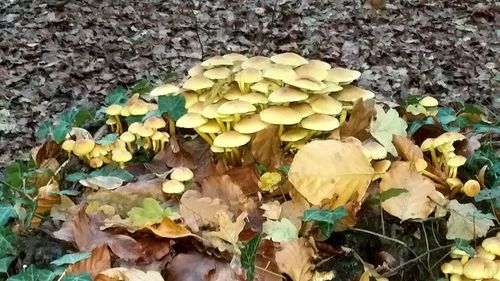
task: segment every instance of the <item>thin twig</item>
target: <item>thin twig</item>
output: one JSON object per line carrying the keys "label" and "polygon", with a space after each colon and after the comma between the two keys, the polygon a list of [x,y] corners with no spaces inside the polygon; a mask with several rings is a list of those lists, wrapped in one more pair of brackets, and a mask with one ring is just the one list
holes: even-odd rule
{"label": "thin twig", "polygon": [[402,268],[411,263],[419,261],[421,258],[433,252],[434,252],[448,248],[449,248],[453,245],[445,245],[447,246],[443,246],[436,248],[430,250],[417,256],[414,258],[407,261],[392,269],[388,272],[382,275],[385,277],[387,277],[398,271]]}
{"label": "thin twig", "polygon": [[431,228],[433,236],[433,237],[435,241],[438,246],[441,246],[438,239],[437,238],[434,228],[434,223],[435,222],[431,221]]}
{"label": "thin twig", "polygon": [[199,25],[196,14],[195,13],[196,6],[194,2],[194,0],[189,0],[190,3],[192,7],[191,11],[192,17],[194,21],[196,28],[196,34],[198,42],[200,46],[201,53],[201,57],[200,60],[203,60],[204,56],[205,58],[204,51],[204,47],[202,43],[201,37],[199,31],[200,28]]}
{"label": "thin twig", "polygon": [[[428,238],[424,223],[422,221],[421,223],[425,239],[426,244],[427,256],[427,265],[429,269],[429,270],[432,274],[432,271],[430,269],[430,255],[429,250],[430,250]],[[434,278],[434,276],[430,276],[432,277],[433,280]]]}

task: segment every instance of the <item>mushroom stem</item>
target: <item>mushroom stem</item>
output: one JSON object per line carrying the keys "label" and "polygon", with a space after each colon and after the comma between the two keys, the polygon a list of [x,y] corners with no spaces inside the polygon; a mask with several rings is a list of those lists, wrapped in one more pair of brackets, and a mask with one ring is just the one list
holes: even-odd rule
{"label": "mushroom stem", "polygon": [[208,144],[212,145],[213,144],[213,140],[206,134],[200,131],[196,128],[194,129]]}
{"label": "mushroom stem", "polygon": [[434,148],[431,147],[430,150],[431,155],[432,159],[432,162],[434,166],[439,168],[440,165],[439,164]]}
{"label": "mushroom stem", "polygon": [[134,151],[134,149],[131,142],[127,142],[126,145],[130,153],[133,153]]}
{"label": "mushroom stem", "polygon": [[345,122],[347,115],[347,111],[346,109],[342,109],[339,119],[339,124],[341,125]]}
{"label": "mushroom stem", "polygon": [[236,165],[236,161],[232,150],[230,149],[226,149],[226,151],[225,152],[230,156],[225,158],[229,161],[229,163],[232,165]]}
{"label": "mushroom stem", "polygon": [[209,133],[210,138],[213,140],[217,137],[216,136],[214,133]]}
{"label": "mushroom stem", "polygon": [[164,147],[166,142],[163,138],[161,141],[160,139],[160,146],[159,151],[165,150],[164,149]]}
{"label": "mushroom stem", "polygon": [[450,178],[454,178],[458,175],[457,174],[458,167],[452,167],[450,171],[449,176]]}
{"label": "mushroom stem", "polygon": [[242,116],[238,113],[234,114],[234,122],[236,123],[240,121],[241,117]]}
{"label": "mushroom stem", "polygon": [[308,134],[302,141],[306,142],[314,136],[314,135],[318,132],[314,130],[310,130],[308,133]]}
{"label": "mushroom stem", "polygon": [[231,148],[231,150],[233,153],[235,157],[235,164],[237,165],[241,165],[241,156],[238,148]]}
{"label": "mushroom stem", "polygon": [[122,125],[120,119],[118,115],[115,115],[113,116],[116,122],[116,133],[121,134],[122,132]]}
{"label": "mushroom stem", "polygon": [[282,124],[279,125],[278,136],[280,137],[283,133],[284,129],[284,125]]}
{"label": "mushroom stem", "polygon": [[152,140],[152,147],[154,152],[157,152],[157,141],[156,140]]}
{"label": "mushroom stem", "polygon": [[119,162],[119,165],[121,169],[124,169],[125,167],[125,162]]}
{"label": "mushroom stem", "polygon": [[222,131],[225,131],[226,128],[224,124],[219,118],[215,118],[215,119]]}
{"label": "mushroom stem", "polygon": [[169,133],[171,137],[175,137],[175,123],[170,117],[169,119]]}
{"label": "mushroom stem", "polygon": [[425,170],[424,171],[423,169],[422,174],[433,180],[437,182],[441,182],[442,180],[437,176]]}
{"label": "mushroom stem", "polygon": [[226,130],[229,131],[231,130],[231,122],[226,122]]}

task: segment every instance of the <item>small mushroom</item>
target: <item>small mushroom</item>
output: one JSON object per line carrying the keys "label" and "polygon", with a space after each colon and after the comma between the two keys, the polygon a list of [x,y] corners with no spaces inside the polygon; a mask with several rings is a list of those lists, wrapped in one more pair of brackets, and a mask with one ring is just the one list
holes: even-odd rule
{"label": "small mushroom", "polygon": [[162,185],[162,190],[164,193],[171,194],[179,194],[184,192],[185,188],[184,184],[176,180],[171,180],[173,179],[165,181]]}
{"label": "small mushroom", "polygon": [[177,120],[176,125],[177,127],[182,128],[191,128],[195,130],[205,141],[211,145],[212,144],[212,140],[209,136],[202,132],[196,129],[199,127],[204,124],[208,122],[208,119],[197,113],[186,113]]}
{"label": "small mushroom", "polygon": [[346,85],[348,86],[344,86],[342,90],[337,93],[336,93],[334,97],[338,100],[342,102],[348,102],[353,103],[360,98],[363,100],[366,100],[374,98],[374,93],[370,91],[362,89],[358,87],[351,85]]}
{"label": "small mushroom", "polygon": [[314,114],[305,118],[300,122],[300,126],[311,131],[306,139],[309,139],[314,136],[317,132],[322,131],[331,131],[339,127],[339,121],[335,117],[323,114]]}
{"label": "small mushroom", "polygon": [[268,96],[268,100],[273,103],[277,104],[286,105],[291,102],[295,102],[302,101],[306,100],[309,96],[308,94],[299,90],[288,87],[284,87],[278,89],[274,91]]}
{"label": "small mushroom", "polygon": [[480,185],[478,181],[476,180],[468,180],[463,186],[461,190],[462,190],[463,193],[469,197],[475,197],[480,191]]}
{"label": "small mushroom", "polygon": [[206,60],[201,63],[201,66],[206,67],[227,66],[232,66],[233,64],[233,62],[229,59],[222,56],[215,56]]}
{"label": "small mushroom", "polygon": [[177,167],[173,169],[171,175],[170,173],[170,178],[177,181],[182,182],[187,182],[191,180],[194,176],[193,172],[188,168],[184,167]]}
{"label": "small mushroom", "polygon": [[[214,85],[213,81],[201,75],[197,75],[190,78],[184,82],[182,88],[188,90],[195,91],[193,92],[198,92],[205,89],[210,88]],[[188,104],[186,100],[186,105]]]}
{"label": "small mushroom", "polygon": [[92,139],[80,139],[75,141],[73,148],[73,153],[77,156],[81,158],[85,158],[88,162],[90,160],[89,155],[90,152],[94,149],[95,145],[95,141]]}
{"label": "small mushroom", "polygon": [[250,84],[258,82],[262,80],[262,74],[260,70],[253,68],[245,68],[238,72],[235,76],[235,80],[238,84],[239,88],[242,93],[247,93],[249,89]]}
{"label": "small mushroom", "polygon": [[214,80],[224,80],[230,77],[232,73],[230,69],[226,67],[216,67],[218,68],[213,68],[205,71],[203,74],[203,76],[209,79]]}
{"label": "small mushroom", "polygon": [[230,153],[234,158],[235,164],[241,164],[241,157],[238,148],[244,145],[250,141],[251,137],[240,133],[235,131],[226,131],[216,137],[213,143],[215,146],[223,148],[230,148]]}
{"label": "small mushroom", "polygon": [[252,104],[248,102],[240,100],[234,100],[232,101],[228,101],[220,105],[217,109],[217,113],[220,114],[229,115],[233,115],[234,117],[234,121],[236,122],[240,121],[241,117],[241,114],[249,113],[254,112],[258,109]]}
{"label": "small mushroom", "polygon": [[475,280],[482,279],[492,278],[496,274],[497,270],[497,266],[495,262],[480,257],[476,257],[469,260],[464,264],[463,272],[465,277]]}
{"label": "small mushroom", "polygon": [[273,106],[263,110],[259,114],[261,120],[269,124],[274,124],[279,126],[278,136],[281,136],[284,130],[284,125],[291,125],[298,124],[302,120],[302,116],[296,111],[288,107],[282,106]]}
{"label": "small mushroom", "polygon": [[120,148],[118,147],[112,150],[112,160],[118,163],[122,169],[125,167],[125,163],[131,160],[132,158],[132,154],[124,148]]}
{"label": "small mushroom", "polygon": [[467,159],[464,157],[459,155],[457,156],[452,157],[447,161],[446,166],[446,172],[450,178],[453,178],[457,176],[457,173],[458,167],[462,166],[466,161]]}
{"label": "small mushroom", "polygon": [[308,63],[300,66],[295,69],[295,71],[297,74],[299,78],[301,78],[319,82],[323,81],[328,75],[328,70],[324,68],[324,66],[312,63]]}
{"label": "small mushroom", "polygon": [[259,115],[258,114],[254,114],[246,117],[242,119],[234,125],[234,130],[240,133],[245,134],[252,134],[262,130],[268,126],[269,126],[269,124],[264,122],[261,120]]}
{"label": "small mushroom", "polygon": [[271,64],[271,59],[267,58],[269,57],[259,56],[254,56],[256,57],[252,57],[247,60],[243,62],[242,62],[241,66],[243,69],[252,68],[260,70],[262,70],[270,66]]}
{"label": "small mushroom", "polygon": [[132,143],[135,142],[136,138],[134,134],[129,131],[126,131],[120,135],[120,140],[121,140],[126,143],[128,150],[132,153],[133,153],[135,149]]}
{"label": "small mushroom", "polygon": [[330,82],[346,84],[348,84],[357,79],[361,76],[361,72],[344,68],[337,67],[329,70],[328,71],[327,75],[324,80]]}
{"label": "small mushroom", "polygon": [[308,63],[307,59],[306,59],[299,55],[291,52],[288,52],[276,55],[275,55],[270,58],[272,62],[276,63],[277,64],[286,65],[294,67],[297,67]]}
{"label": "small mushroom", "polygon": [[500,238],[498,237],[489,237],[491,238],[484,239],[481,245],[485,250],[497,256],[500,256]]}
{"label": "small mushroom", "polygon": [[121,133],[122,131],[122,125],[120,119],[120,115],[123,108],[121,105],[116,104],[112,104],[106,108],[106,114],[110,116],[115,120],[116,128],[115,132],[117,133]]}
{"label": "small mushroom", "polygon": [[159,86],[158,86],[152,90],[149,94],[150,98],[151,97],[168,96],[176,94],[180,92],[180,88],[175,85],[171,84],[163,84]]}
{"label": "small mushroom", "polygon": [[316,113],[331,115],[335,115],[339,114],[342,110],[342,103],[335,99],[327,95],[322,95],[318,97],[313,97],[313,98],[309,103],[313,111]]}

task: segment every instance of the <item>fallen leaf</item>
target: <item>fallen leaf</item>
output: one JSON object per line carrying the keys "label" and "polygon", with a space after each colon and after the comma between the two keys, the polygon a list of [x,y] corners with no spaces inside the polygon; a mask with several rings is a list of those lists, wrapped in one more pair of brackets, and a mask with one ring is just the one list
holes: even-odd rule
{"label": "fallen leaf", "polygon": [[228,205],[231,212],[235,213],[239,213],[243,211],[249,211],[253,209],[257,208],[256,204],[251,198],[244,194],[241,186],[231,177],[227,175],[215,175],[204,178],[201,182],[202,197],[209,197],[215,199],[219,199],[224,202]]}
{"label": "fallen leaf", "polygon": [[275,200],[270,202],[265,203],[260,206],[260,209],[264,210],[264,212],[263,216],[269,219],[274,220],[278,220],[281,216],[281,212],[282,208],[279,202]]}
{"label": "fallen leaf", "polygon": [[194,232],[198,232],[201,227],[209,225],[217,225],[217,213],[226,213],[232,220],[232,215],[229,211],[229,207],[221,200],[217,198],[202,197],[201,193],[195,190],[187,190],[180,199],[180,213],[184,220],[184,223]]}
{"label": "fallen leaf", "polygon": [[69,275],[75,275],[83,273],[89,273],[92,277],[96,277],[101,271],[111,268],[111,258],[109,250],[106,244],[101,246],[94,248],[91,253],[90,257],[84,260],[78,262],[74,264],[69,265],[65,272]]}
{"label": "fallen leaf", "polygon": [[433,182],[419,173],[410,162],[394,161],[387,173],[383,175],[380,184],[380,193],[384,192],[390,189],[405,189],[408,191],[388,199],[382,203],[383,209],[392,215],[404,220],[415,218],[427,218],[434,209],[436,205],[428,198],[436,192]]}
{"label": "fallen leaf", "polygon": [[288,174],[289,180],[297,190],[301,194],[311,203],[315,205],[319,205],[323,199],[332,199],[337,196],[331,207],[334,208],[344,205],[350,200],[360,200],[364,195],[373,176],[374,171],[370,163],[359,147],[352,143],[345,143],[334,140],[317,140],[309,143],[299,150],[295,156],[292,163]]}
{"label": "fallen leaf", "polygon": [[263,233],[267,234],[266,239],[269,239],[275,242],[284,242],[294,240],[298,238],[298,230],[292,222],[285,218],[283,218],[279,221],[268,220],[263,223]]}
{"label": "fallen leaf", "polygon": [[280,272],[285,273],[294,281],[310,281],[313,275],[312,271],[313,267],[312,259],[314,255],[314,251],[305,238],[300,238],[280,244],[280,250],[276,252],[275,257]]}
{"label": "fallen leaf", "polygon": [[383,107],[379,105],[375,105],[376,112],[376,119],[371,123],[370,130],[371,135],[386,148],[387,151],[396,157],[398,155],[396,149],[392,143],[393,135],[406,136],[406,132],[407,126],[406,122],[400,118],[398,112],[394,109],[389,109],[386,113],[383,108]]}
{"label": "fallen leaf", "polygon": [[167,278],[166,281],[198,281],[202,280],[207,281],[242,281],[244,280],[243,276],[236,274],[231,268],[230,264],[221,261],[211,257],[204,256],[198,253],[192,253],[186,254],[183,253],[176,255],[172,261],[166,269],[166,274]]}
{"label": "fallen leaf", "polygon": [[152,161],[151,161],[150,165],[154,165],[158,169],[163,169],[166,171],[168,167],[186,167],[192,170],[196,168],[194,160],[192,155],[187,151],[181,147],[178,149],[180,149],[176,154],[172,149],[171,145],[167,145],[165,149],[156,154]]}
{"label": "fallen leaf", "polygon": [[234,254],[240,254],[239,236],[240,232],[244,229],[245,223],[245,219],[248,215],[245,211],[239,215],[234,223],[226,213],[222,212],[223,213],[217,213],[219,231],[211,231],[206,233],[205,237],[208,237],[211,243],[222,252],[226,250]]}
{"label": "fallen leaf", "polygon": [[396,135],[394,135],[392,140],[395,147],[399,156],[400,156],[405,160],[412,162],[416,162],[419,159],[423,159],[424,157],[423,153],[420,148],[416,145],[409,139],[407,137]]}
{"label": "fallen leaf", "polygon": [[303,196],[299,194],[295,194],[292,198],[292,200],[286,201],[281,204],[281,217],[286,218],[295,225],[296,229],[301,229],[302,223],[302,218],[304,211],[310,208],[310,204]]}
{"label": "fallen leaf", "polygon": [[60,204],[52,207],[50,212],[50,216],[55,220],[65,221],[67,217],[70,213],[69,210],[76,205],[75,204],[68,196],[62,195],[60,198]]}
{"label": "fallen leaf", "polygon": [[472,203],[462,204],[455,200],[451,200],[446,207],[449,210],[450,216],[447,222],[447,231],[446,238],[450,240],[459,239],[463,239],[469,241],[478,238],[483,237],[487,234],[490,227],[494,226],[493,220],[480,216],[480,213],[477,208]]}
{"label": "fallen leaf", "polygon": [[364,140],[368,138],[369,135],[367,130],[370,124],[372,118],[375,113],[374,104],[375,104],[374,100],[370,100],[364,101],[362,99],[358,99],[354,104],[348,121],[344,122],[340,128],[340,135],[342,139],[349,137],[354,137],[360,140]]}
{"label": "fallen leaf", "polygon": [[147,271],[145,272],[139,269],[131,268],[117,267],[119,268],[112,268],[105,270],[101,272],[95,277],[95,281],[115,281],[113,280],[122,281],[164,281],[164,280],[160,273],[155,271]]}
{"label": "fallen leaf", "polygon": [[276,126],[268,126],[268,127],[256,133],[251,143],[251,147],[252,153],[256,162],[263,164],[269,170],[280,166],[281,160],[280,141],[277,133],[278,129]]}
{"label": "fallen leaf", "polygon": [[225,173],[232,178],[232,180],[240,186],[242,190],[245,195],[249,195],[256,194],[259,190],[258,186],[259,174],[253,162],[251,165],[246,165],[239,167],[234,167]]}
{"label": "fallen leaf", "polygon": [[101,188],[109,190],[115,189],[121,186],[122,186],[123,182],[124,182],[122,178],[111,176],[99,176],[95,177],[92,177],[80,180],[79,183],[86,187],[89,187],[97,190]]}
{"label": "fallen leaf", "polygon": [[154,234],[160,237],[169,238],[177,238],[184,237],[192,235],[190,231],[183,226],[179,224],[176,223],[167,217],[164,217],[161,223],[156,225],[150,226],[147,227],[147,229],[151,230]]}

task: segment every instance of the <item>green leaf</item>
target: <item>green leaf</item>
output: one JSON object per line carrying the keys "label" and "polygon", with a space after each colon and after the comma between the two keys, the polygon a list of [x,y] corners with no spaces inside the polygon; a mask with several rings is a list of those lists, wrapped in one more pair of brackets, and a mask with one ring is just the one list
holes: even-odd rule
{"label": "green leaf", "polygon": [[474,212],[473,212],[472,216],[477,219],[482,220],[496,220],[496,217],[494,216],[490,213],[483,213],[480,211],[476,211]]}
{"label": "green leaf", "polygon": [[500,134],[500,123],[493,124],[489,124],[482,122],[478,123],[473,124],[472,128],[474,133],[479,134],[487,133],[494,134]]}
{"label": "green leaf", "polygon": [[7,273],[11,263],[17,257],[13,256],[6,256],[8,257],[1,258],[0,261],[0,273]]}
{"label": "green leaf", "polygon": [[18,216],[17,215],[12,205],[5,203],[0,203],[0,227],[1,227],[5,226],[10,219],[11,218],[15,218]]}
{"label": "green leaf", "polygon": [[61,114],[60,118],[59,116],[59,121],[66,123],[71,124],[73,123],[78,112],[77,108],[75,107],[71,107],[70,109]]}
{"label": "green leaf", "polygon": [[259,247],[262,238],[262,234],[258,234],[253,238],[247,242],[241,250],[241,257],[240,259],[242,267],[245,269],[246,275],[246,280],[254,280],[255,270],[255,263],[257,251]]}
{"label": "green leaf", "polygon": [[0,257],[10,256],[11,255],[16,255],[15,236],[13,232],[10,228],[0,228]]}
{"label": "green leaf", "polygon": [[263,174],[268,171],[267,170],[267,169],[265,165],[260,163],[257,166],[257,170],[261,176]]}
{"label": "green leaf", "polygon": [[51,264],[58,266],[70,264],[75,264],[75,263],[88,258],[91,256],[91,252],[81,252],[77,253],[67,254],[51,262]]}
{"label": "green leaf", "polygon": [[31,265],[23,272],[18,274],[7,279],[7,281],[51,281],[55,279],[56,275],[56,274],[48,270],[44,269],[39,269],[32,265]]}
{"label": "green leaf", "polygon": [[127,102],[128,98],[128,94],[126,89],[122,86],[118,86],[110,93],[109,93],[105,99],[105,104],[109,106],[109,105],[114,104],[124,105]]}
{"label": "green leaf", "polygon": [[63,121],[60,120],[58,124],[54,125],[51,129],[52,136],[54,140],[57,144],[60,144],[64,139],[65,141],[66,135],[71,131],[72,125],[71,127],[71,123],[67,123]]}
{"label": "green leaf", "polygon": [[142,207],[133,207],[128,213],[128,218],[132,226],[136,227],[141,228],[145,226],[148,226],[159,223],[163,220],[164,215],[164,211],[157,200],[149,197],[150,198],[144,198],[143,202]]}
{"label": "green leaf", "polygon": [[397,156],[397,152],[392,142],[393,135],[406,136],[407,123],[401,118],[396,110],[391,108],[386,113],[381,105],[375,105],[376,113],[376,119],[371,123],[370,132],[371,134],[379,143],[383,145],[390,154]]}
{"label": "green leaf", "polygon": [[283,173],[288,174],[288,173],[290,169],[290,165],[280,165],[282,166],[278,167],[278,170],[282,171]]}
{"label": "green leaf", "polygon": [[52,122],[48,120],[47,120],[43,122],[42,122],[38,128],[35,135],[37,139],[38,141],[47,137],[51,130],[51,126]]}
{"label": "green leaf", "polygon": [[75,173],[68,174],[65,176],[65,180],[69,182],[76,182],[80,180],[85,179],[88,175],[86,173],[82,172],[73,172]]}
{"label": "green leaf", "polygon": [[470,244],[467,240],[458,238],[454,240],[454,246],[452,246],[452,251],[456,249],[459,250],[461,250],[465,252],[471,256],[474,256],[475,254],[475,250]]}
{"label": "green leaf", "polygon": [[373,205],[379,204],[391,198],[396,197],[403,193],[408,192],[408,190],[407,189],[395,188],[391,188],[379,194],[368,200],[367,201],[368,204]]}
{"label": "green leaf", "polygon": [[474,198],[476,202],[480,202],[486,200],[493,200],[499,198],[500,198],[500,188],[493,188],[491,189],[484,189],[479,192]]}
{"label": "green leaf", "polygon": [[93,171],[88,175],[91,177],[106,176],[113,177],[117,177],[125,181],[129,181],[133,179],[134,177],[133,175],[126,170],[122,169],[115,165],[107,165],[102,168]]}
{"label": "green leaf", "polygon": [[4,181],[9,185],[15,188],[21,188],[23,185],[24,174],[26,173],[28,169],[27,165],[19,161],[15,161],[8,164],[5,169],[5,176]]}
{"label": "green leaf", "polygon": [[169,117],[176,121],[182,116],[186,113],[185,102],[185,98],[181,95],[178,95],[174,96],[160,96],[158,99],[158,108],[157,113],[158,115],[162,115],[163,113],[167,113]]}
{"label": "green leaf", "polygon": [[446,125],[456,120],[456,112],[451,108],[439,108],[436,116],[437,120],[443,125]]}
{"label": "green leaf", "polygon": [[275,242],[283,242],[293,240],[298,238],[298,230],[296,226],[289,220],[282,217],[280,221],[276,221],[268,220],[263,223],[263,230],[262,228],[263,233],[267,234],[266,239],[269,239]]}
{"label": "green leaf", "polygon": [[111,133],[106,135],[105,136],[95,142],[101,145],[108,145],[112,144],[117,140],[118,136],[119,135],[115,133]]}
{"label": "green leaf", "polygon": [[130,125],[131,124],[137,122],[142,122],[144,121],[151,116],[157,116],[153,114],[150,115],[150,113],[155,112],[157,111],[151,111],[153,112],[148,112],[148,114],[146,115],[132,115],[125,117],[125,122]]}
{"label": "green leaf", "polygon": [[55,194],[62,195],[70,196],[74,196],[79,194],[81,193],[77,190],[67,189],[63,189],[65,190],[61,190],[57,192],[55,192]]}
{"label": "green leaf", "polygon": [[480,105],[468,103],[465,103],[461,111],[464,113],[476,114],[481,115],[479,114],[484,114],[484,110],[482,109]]}
{"label": "green leaf", "polygon": [[141,96],[150,92],[154,89],[154,86],[150,79],[142,79],[133,86],[131,90],[132,93],[139,93]]}
{"label": "green leaf", "polygon": [[304,216],[302,220],[305,221],[313,221],[317,222],[320,229],[325,236],[329,237],[332,233],[334,229],[337,222],[348,214],[346,209],[343,207],[338,207],[333,210],[329,210],[311,209],[304,211]]}
{"label": "green leaf", "polygon": [[68,275],[63,278],[63,281],[92,281],[92,277],[87,273],[82,273],[84,274],[76,275]]}
{"label": "green leaf", "polygon": [[81,108],[83,109],[79,109],[74,119],[74,126],[79,127],[81,127],[85,125],[89,122],[93,120],[95,118],[96,114],[95,110],[94,110],[87,108]]}

